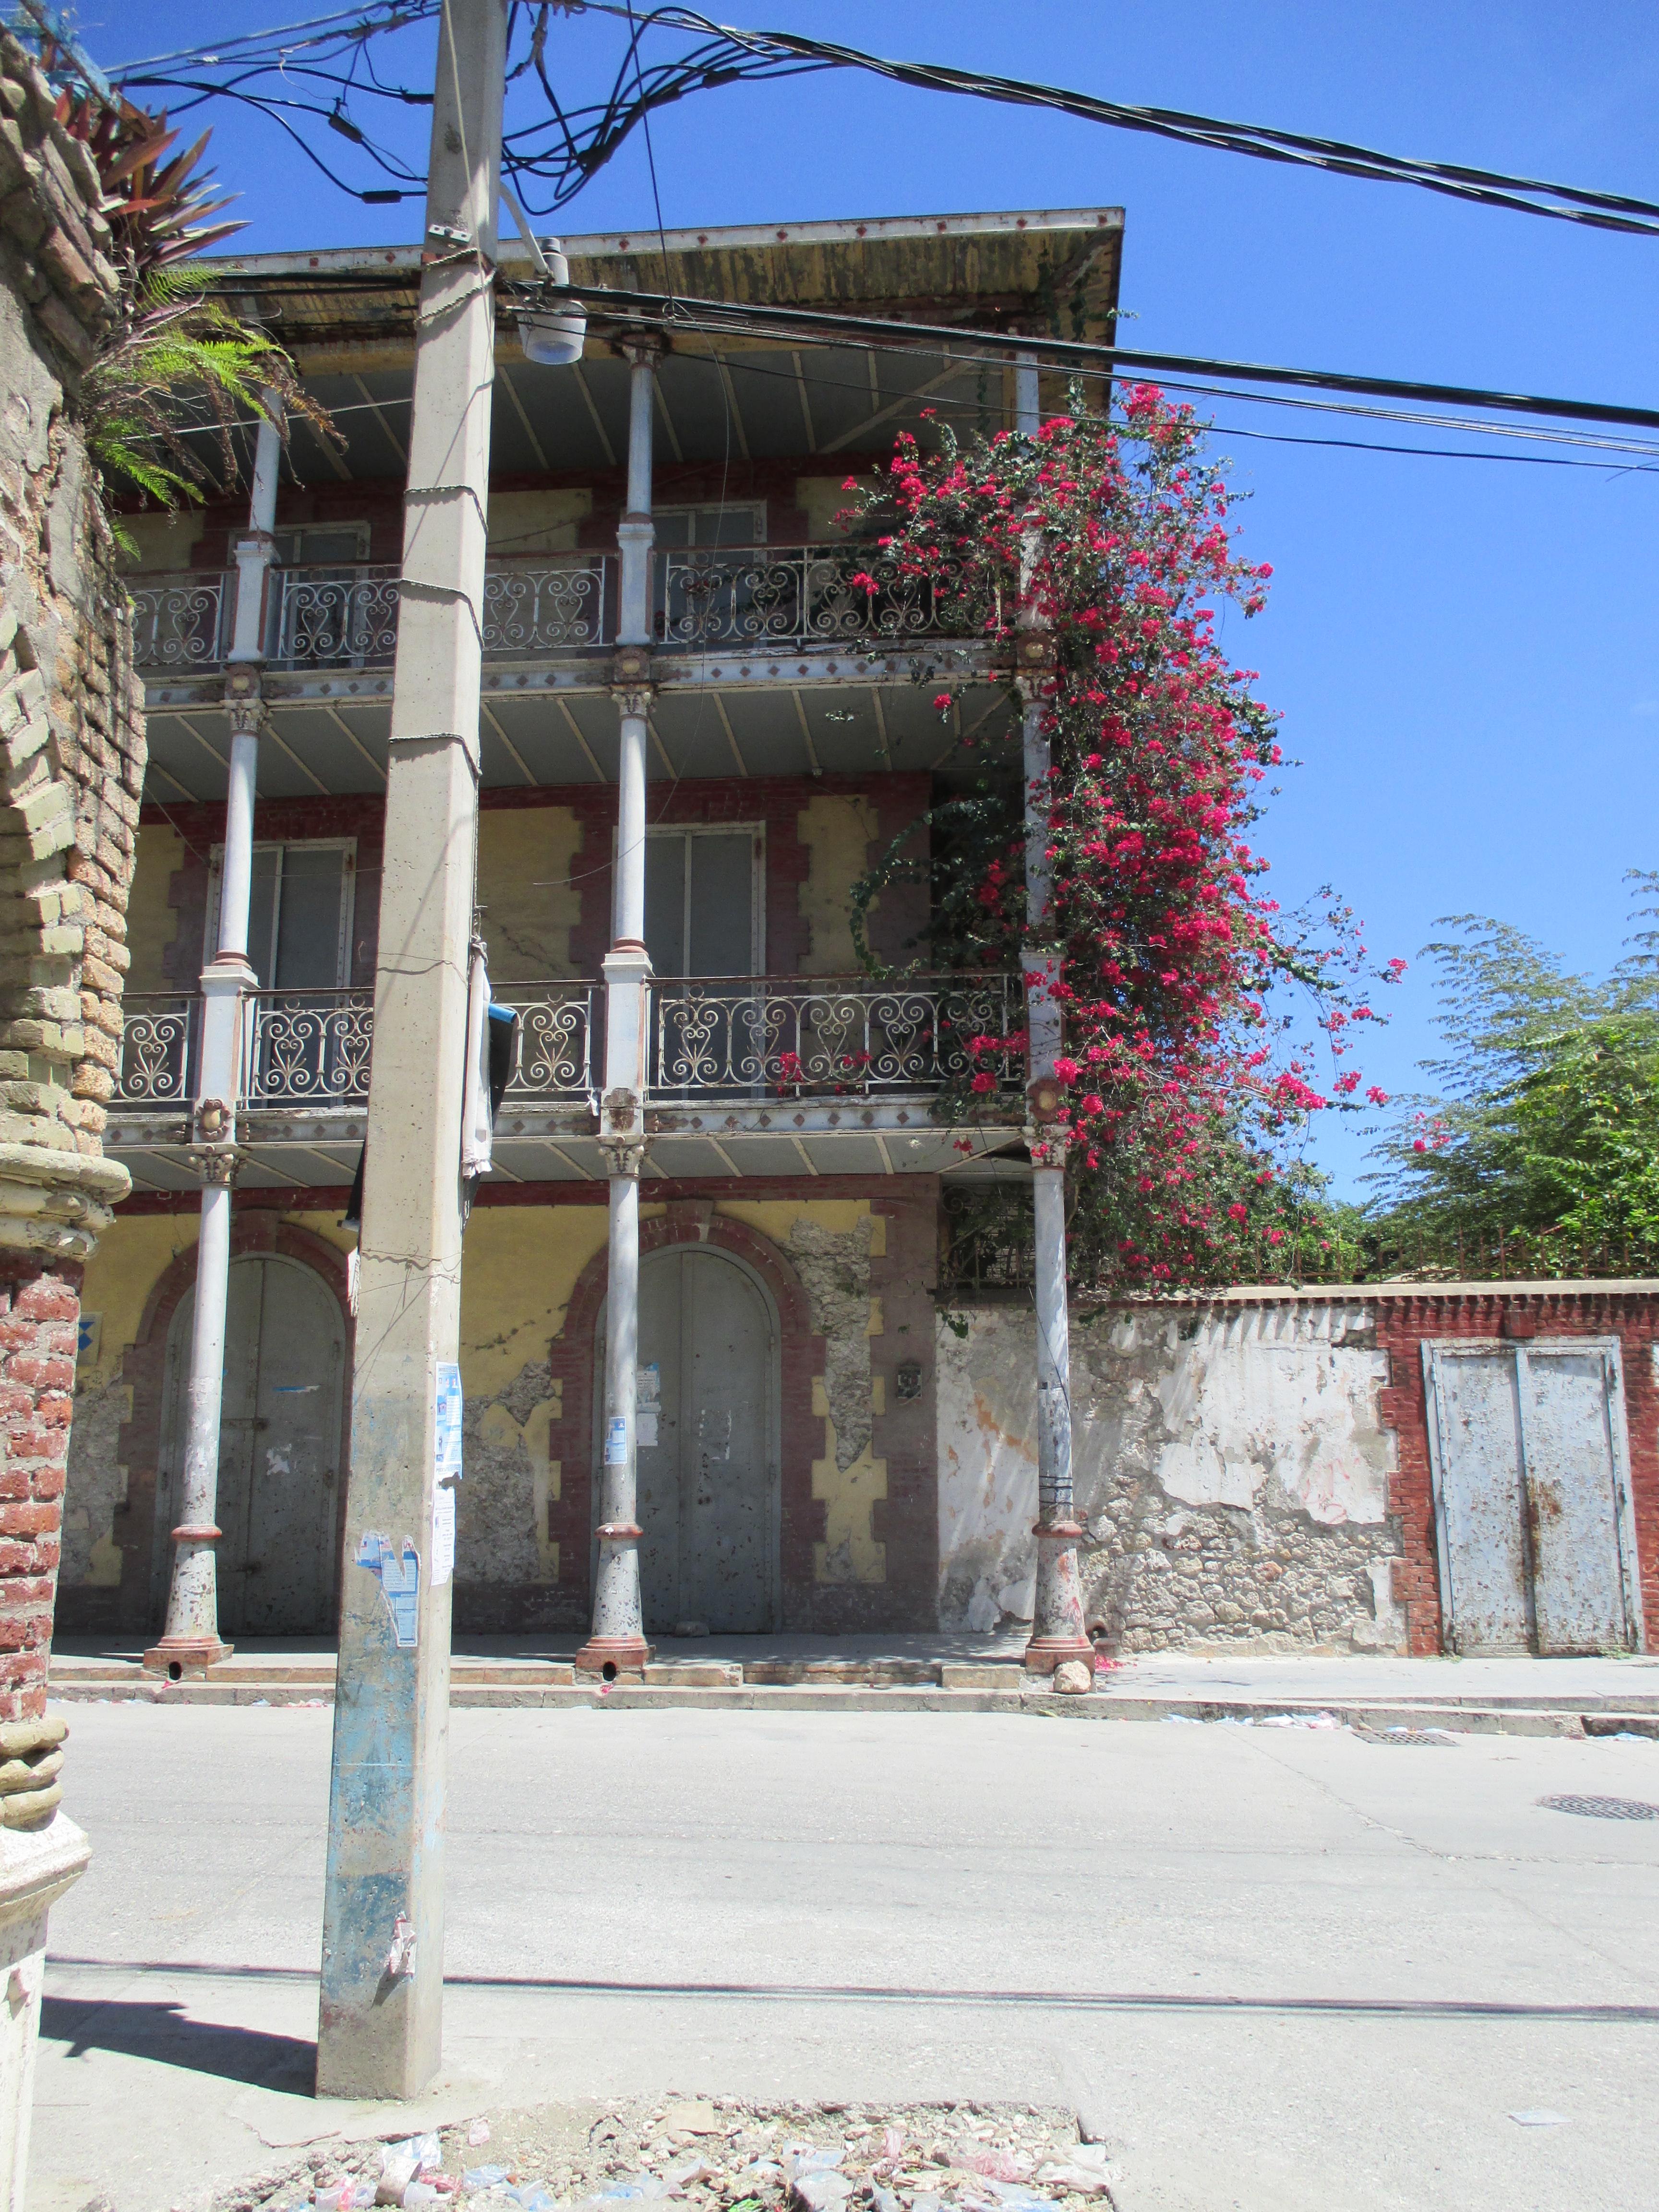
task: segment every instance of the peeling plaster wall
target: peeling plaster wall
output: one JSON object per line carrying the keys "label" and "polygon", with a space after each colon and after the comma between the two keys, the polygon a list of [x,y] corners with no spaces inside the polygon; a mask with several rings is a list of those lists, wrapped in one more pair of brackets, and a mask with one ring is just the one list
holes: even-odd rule
{"label": "peeling plaster wall", "polygon": [[[1382,1425],[1376,1398],[1389,1377],[1369,1308],[1288,1303],[1244,1308],[1124,1308],[1072,1327],[1075,1504],[1088,1533],[1079,1558],[1086,1615],[1120,1649],[1402,1650],[1406,1626],[1392,1595],[1392,1569],[1402,1547],[1387,1504],[1395,1439]],[[941,1625],[984,1630],[1031,1613],[1036,1493],[1034,1317],[1025,1310],[995,1307],[970,1313],[964,1339],[940,1322],[938,1339]]]}
{"label": "peeling plaster wall", "polygon": [[[483,809],[478,824],[477,892],[492,979],[503,984],[573,976],[571,933],[582,917],[580,889],[573,880],[585,828],[568,806],[544,806],[520,811]],[[534,1037],[526,1037],[526,1053],[534,1051]]]}
{"label": "peeling plaster wall", "polygon": [[179,916],[170,897],[171,887],[185,858],[184,839],[169,825],[145,823],[137,830],[135,868],[127,914],[128,948],[132,960],[127,980],[126,998],[140,993],[161,993],[177,989],[167,956],[176,941]]}

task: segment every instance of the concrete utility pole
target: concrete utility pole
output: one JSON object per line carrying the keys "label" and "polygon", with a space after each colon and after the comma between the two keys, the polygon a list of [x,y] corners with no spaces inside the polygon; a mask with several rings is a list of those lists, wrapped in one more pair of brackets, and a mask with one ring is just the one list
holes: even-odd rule
{"label": "concrete utility pole", "polygon": [[[1054,1119],[1062,1095],[1054,1071],[1063,1042],[1061,1010],[1048,988],[1058,964],[1047,942],[1051,885],[1046,796],[1051,761],[1039,693],[1048,665],[1047,642],[1029,609],[1021,616],[1020,687],[1024,699],[1027,916],[1023,958],[1026,977],[1030,1120],[1027,1139],[1046,1157],[1033,1164],[1035,1266],[1038,1347],[1038,1518],[1034,1528],[1037,1554],[1032,1634],[1024,1660],[1029,1671],[1049,1674],[1065,1662],[1079,1659],[1092,1667],[1093,1652],[1085,1633],[1077,1559],[1081,1530],[1073,1517],[1065,1206],[1065,1126]],[[1041,426],[1038,369],[1034,357],[1022,354],[1015,366],[1016,428],[1029,436]],[[1037,550],[1029,543],[1024,562],[1029,574]]]}
{"label": "concrete utility pole", "polygon": [[645,933],[647,749],[652,605],[652,453],[655,338],[641,338],[626,347],[631,364],[628,507],[618,529],[622,567],[619,647],[613,665],[621,719],[617,839],[611,949],[603,963],[606,986],[606,1072],[600,1141],[610,1170],[606,1352],[599,1551],[592,1632],[575,1664],[609,1677],[643,1668],[650,1654],[644,1637],[638,1547],[635,1419],[639,1277],[639,1182],[644,1155],[650,969]]}
{"label": "concrete utility pole", "polygon": [[475,884],[489,428],[495,353],[494,279],[507,16],[507,0],[445,0],[440,21],[394,678],[356,1328],[356,1355],[331,1795],[317,2076],[319,2094],[400,2099],[417,2094],[441,2064],[447,1741],[454,1507],[453,1491],[436,1480],[441,1395],[457,1389],[462,1222],[459,1169],[471,930]]}
{"label": "concrete utility pole", "polygon": [[204,1002],[192,1131],[203,1194],[178,1524],[172,1531],[176,1547],[163,1637],[145,1655],[145,1667],[176,1679],[229,1656],[218,1629],[216,1512],[234,1183],[240,1158],[236,1142],[236,1109],[240,1093],[243,998],[258,982],[246,957],[259,731],[264,713],[258,671],[264,657],[264,591],[271,556],[282,442],[280,400],[268,390],[257,439],[249,531],[237,544],[238,584],[225,696],[232,736],[216,951],[200,976]]}

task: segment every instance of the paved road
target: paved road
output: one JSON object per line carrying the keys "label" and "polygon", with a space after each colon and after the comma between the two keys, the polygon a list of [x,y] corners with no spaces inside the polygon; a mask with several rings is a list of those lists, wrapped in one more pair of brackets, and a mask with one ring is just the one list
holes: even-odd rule
{"label": "paved road", "polygon": [[[671,2089],[764,2096],[1080,2101],[1105,2119],[1124,2169],[1123,2212],[1380,2212],[1389,2207],[1629,2209],[1659,2192],[1659,1820],[1576,1818],[1535,1802],[1564,1792],[1659,1803],[1659,1743],[1462,1737],[1452,1747],[1382,1747],[1340,1732],[963,1716],[620,1712],[459,1711],[453,1718],[446,2111]],[[323,1711],[73,1707],[68,1806],[94,1839],[94,1869],[54,1912],[30,2212],[69,2212],[107,2187],[123,2212],[167,2207],[340,2118],[308,2104],[331,1714]],[[1506,2115],[1542,2106],[1567,2124],[1524,2129]]]}

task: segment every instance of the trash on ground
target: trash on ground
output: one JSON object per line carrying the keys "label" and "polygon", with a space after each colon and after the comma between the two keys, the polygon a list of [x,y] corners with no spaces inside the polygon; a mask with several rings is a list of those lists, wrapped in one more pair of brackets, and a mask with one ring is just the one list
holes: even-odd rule
{"label": "trash on ground", "polygon": [[487,2144],[490,2139],[490,2128],[488,2121],[480,2118],[473,2120],[468,2129],[466,2139],[469,2147],[477,2148]]}

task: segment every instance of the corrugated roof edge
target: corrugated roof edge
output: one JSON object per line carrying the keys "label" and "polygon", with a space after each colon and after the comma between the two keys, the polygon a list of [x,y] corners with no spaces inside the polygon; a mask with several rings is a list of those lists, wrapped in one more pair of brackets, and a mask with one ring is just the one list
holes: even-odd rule
{"label": "corrugated roof edge", "polygon": [[[842,243],[864,240],[887,241],[938,235],[988,235],[1012,232],[1115,231],[1123,228],[1124,210],[1119,207],[830,220],[794,223],[619,232],[564,236],[563,249],[570,258],[599,258],[663,248],[672,253],[792,244]],[[422,246],[340,248],[259,255],[208,257],[208,265],[222,275],[276,275],[316,270],[345,272],[419,267],[422,248]],[[530,258],[521,239],[502,239],[499,257],[502,267]]]}

